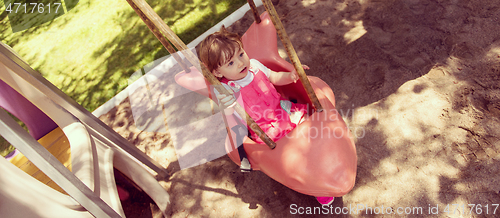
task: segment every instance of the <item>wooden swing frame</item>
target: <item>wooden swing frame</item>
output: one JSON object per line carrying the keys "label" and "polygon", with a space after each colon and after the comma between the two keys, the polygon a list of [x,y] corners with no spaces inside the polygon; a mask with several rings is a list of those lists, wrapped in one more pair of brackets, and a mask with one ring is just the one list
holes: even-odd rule
{"label": "wooden swing frame", "polygon": [[[179,51],[183,53],[187,60],[201,72],[205,78],[219,93],[231,96],[231,94],[223,87],[218,79],[202,64],[199,65],[201,69],[196,66],[201,62],[198,58],[170,28],[163,21],[150,6],[145,0],[126,0],[167,50],[187,73],[191,70],[186,66],[179,55],[175,51],[171,44]],[[280,38],[305,90],[314,107],[317,112],[322,112],[323,108],[318,99],[305,73],[301,63],[271,1],[272,0],[262,0],[264,6],[268,12]],[[276,143],[270,139],[264,131],[260,128],[239,103],[235,104],[234,109],[241,117],[245,117],[247,124],[262,140],[262,141],[272,149],[276,148]],[[256,22],[260,23],[260,18],[253,0],[247,0],[253,12]]]}

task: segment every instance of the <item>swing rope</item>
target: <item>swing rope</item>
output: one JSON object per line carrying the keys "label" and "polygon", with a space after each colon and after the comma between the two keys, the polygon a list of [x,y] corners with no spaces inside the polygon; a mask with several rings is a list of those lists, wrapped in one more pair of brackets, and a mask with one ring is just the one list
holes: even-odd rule
{"label": "swing rope", "polygon": [[[295,69],[298,74],[303,86],[315,109],[319,112],[323,111],[323,108],[312,87],[305,73],[301,63],[292,44],[276,11],[273,5],[271,0],[261,0],[264,6],[269,14],[278,34]],[[256,7],[251,7],[254,14],[258,14]],[[255,5],[252,0],[247,0],[250,5]]]}
{"label": "swing rope", "polygon": [[253,0],[247,0],[248,3],[253,13],[254,19],[257,24],[259,24],[261,21],[260,16],[258,12],[257,8]]}
{"label": "swing rope", "polygon": [[146,25],[161,43],[174,58],[185,72],[188,73],[191,71],[182,60],[182,58],[177,54],[175,50],[172,46],[165,38],[160,31],[150,19],[130,0],[126,0],[143,21]]}
{"label": "swing rope", "polygon": [[[201,62],[198,58],[165,23],[144,0],[127,0],[127,1],[139,16],[147,19],[146,26],[150,21],[154,27],[150,27],[150,29],[154,34],[156,28],[172,43],[175,48],[183,53],[187,60],[201,72],[210,83],[219,93],[231,96],[231,94],[225,89],[217,78],[202,64],[200,64],[201,70],[196,66]],[[234,109],[241,117],[245,117],[247,124],[262,140],[262,141],[272,149],[276,148],[276,143],[270,139],[267,135],[255,122],[248,114],[240,104],[236,102]],[[163,37],[160,33],[155,35],[161,42]],[[169,50],[167,43],[165,44],[161,43]]]}

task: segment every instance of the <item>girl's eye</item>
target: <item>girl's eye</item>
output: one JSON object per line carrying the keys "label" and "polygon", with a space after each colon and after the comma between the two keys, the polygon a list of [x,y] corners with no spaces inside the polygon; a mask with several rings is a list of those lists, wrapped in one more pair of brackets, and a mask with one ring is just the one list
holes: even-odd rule
{"label": "girl's eye", "polygon": [[243,53],[241,53],[240,56],[241,58],[243,55]]}
{"label": "girl's eye", "polygon": [[229,66],[233,65],[233,61],[232,61],[228,63],[228,67]]}

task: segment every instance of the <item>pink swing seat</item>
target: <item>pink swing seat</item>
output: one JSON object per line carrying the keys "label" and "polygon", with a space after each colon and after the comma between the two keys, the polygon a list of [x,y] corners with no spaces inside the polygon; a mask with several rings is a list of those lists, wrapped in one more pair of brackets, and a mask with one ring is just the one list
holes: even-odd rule
{"label": "pink swing seat", "polygon": [[[320,113],[312,111],[308,118],[287,135],[276,142],[276,148],[272,150],[265,144],[258,144],[246,136],[243,145],[253,169],[262,171],[273,179],[290,188],[301,193],[314,196],[327,196],[340,197],[349,192],[354,187],[357,165],[357,158],[355,146],[348,128],[335,107],[335,99],[332,89],[322,80],[313,76],[307,76],[324,110]],[[273,71],[293,71],[293,66],[278,55],[276,31],[268,13],[264,12],[261,16],[262,23],[253,23],[242,37],[244,48],[250,58],[258,60]],[[201,74],[193,67],[191,73],[182,72],[176,75],[175,79],[178,84],[186,88],[211,98],[207,87],[208,83]],[[284,86],[276,86],[277,90],[286,98],[302,103],[312,105],[300,81]],[[225,145],[228,155],[234,163],[240,165],[240,160],[237,149],[233,146],[228,136]],[[231,134],[232,140],[235,141],[235,134]]]}

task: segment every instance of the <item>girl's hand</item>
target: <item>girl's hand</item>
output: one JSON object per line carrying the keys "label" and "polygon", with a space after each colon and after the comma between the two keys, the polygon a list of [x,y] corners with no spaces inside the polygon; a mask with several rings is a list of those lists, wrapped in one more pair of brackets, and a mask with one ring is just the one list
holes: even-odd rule
{"label": "girl's hand", "polygon": [[[296,83],[296,82],[299,78],[297,71],[295,69],[290,73],[290,77],[293,82]],[[310,68],[306,65],[302,65],[303,69],[305,70],[309,70]]]}
{"label": "girl's hand", "polygon": [[220,103],[223,108],[225,108],[224,112],[225,112],[226,115],[232,114],[234,109],[232,108],[236,105],[236,101],[233,95],[234,94],[233,90],[229,89],[226,90],[232,95],[219,94],[217,93],[216,92],[216,96]]}
{"label": "girl's hand", "polygon": [[234,93],[231,89],[227,89],[227,90],[231,95],[220,94],[216,94],[216,96],[217,98],[224,108],[230,107],[234,106],[235,102],[235,100],[232,94],[234,94]]}

